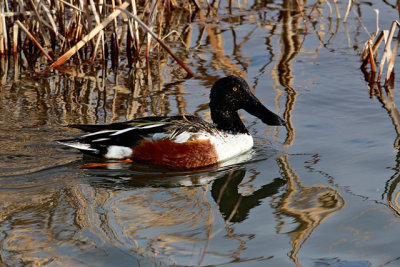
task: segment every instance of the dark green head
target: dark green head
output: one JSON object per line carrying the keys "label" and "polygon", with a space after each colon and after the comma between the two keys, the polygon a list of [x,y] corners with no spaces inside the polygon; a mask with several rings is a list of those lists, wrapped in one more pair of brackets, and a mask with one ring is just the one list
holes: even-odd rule
{"label": "dark green head", "polygon": [[237,113],[238,110],[243,109],[252,115],[256,116],[263,122],[269,125],[286,125],[285,121],[277,115],[269,110],[254,96],[245,80],[239,77],[233,76],[228,76],[218,80],[212,87],[210,95],[210,107],[212,119],[219,129],[236,132],[247,132]]}

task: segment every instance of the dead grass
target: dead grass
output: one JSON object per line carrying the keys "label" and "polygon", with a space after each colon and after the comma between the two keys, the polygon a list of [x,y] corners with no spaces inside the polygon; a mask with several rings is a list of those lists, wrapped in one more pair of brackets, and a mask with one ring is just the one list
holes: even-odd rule
{"label": "dead grass", "polygon": [[[394,44],[393,49],[392,46],[395,32],[400,26],[399,22],[396,20],[392,22],[390,30],[380,30],[377,24],[377,30],[365,43],[363,52],[362,57],[363,62],[361,68],[366,75],[367,79],[369,83],[377,83],[379,86],[385,65],[387,66],[386,76],[384,82],[385,88],[393,78],[393,73],[395,60],[397,56],[398,46],[399,46],[400,30],[398,30],[397,37]],[[379,59],[377,53],[378,49],[382,43],[383,40],[385,44],[383,52],[381,58]],[[380,66],[377,74],[377,67],[375,66]],[[368,65],[370,66],[370,70],[367,69]]]}
{"label": "dead grass", "polygon": [[[47,60],[44,71],[61,66],[69,59],[70,66],[76,65],[98,63],[105,65],[107,60],[111,61],[113,67],[117,67],[123,56],[127,59],[128,63],[132,66],[140,61],[148,60],[155,43],[159,43],[161,47],[167,51],[190,76],[195,75],[186,64],[162,41],[163,37],[168,34],[163,31],[172,22],[167,19],[178,6],[174,0],[152,0],[138,1],[134,0],[118,1],[68,0],[45,1],[31,0],[27,1],[13,0],[0,3],[1,12],[0,27],[0,56],[7,57],[21,52],[30,64],[35,64],[39,57],[45,56]],[[198,8],[196,1],[180,1],[179,8],[192,12]],[[180,34],[178,26],[174,31]],[[139,11],[137,7],[141,7]]]}

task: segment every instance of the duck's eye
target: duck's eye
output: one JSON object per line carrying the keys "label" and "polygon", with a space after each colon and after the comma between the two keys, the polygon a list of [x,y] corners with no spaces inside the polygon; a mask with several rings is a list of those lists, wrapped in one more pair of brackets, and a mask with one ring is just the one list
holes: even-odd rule
{"label": "duck's eye", "polygon": [[235,92],[238,90],[237,87],[233,87],[232,91],[233,90]]}

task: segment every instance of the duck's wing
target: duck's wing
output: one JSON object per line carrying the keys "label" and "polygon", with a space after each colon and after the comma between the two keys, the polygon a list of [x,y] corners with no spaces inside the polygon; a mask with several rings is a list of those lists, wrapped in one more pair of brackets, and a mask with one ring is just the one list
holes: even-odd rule
{"label": "duck's wing", "polygon": [[68,125],[71,127],[79,129],[89,133],[72,139],[64,140],[58,140],[59,143],[76,148],[86,153],[98,155],[107,153],[110,146],[115,146],[131,148],[137,145],[143,140],[151,140],[165,138],[179,142],[183,142],[190,139],[192,135],[197,134],[204,131],[209,132],[213,130],[213,125],[204,121],[200,118],[195,116],[161,116],[157,117],[146,117],[134,119],[129,121],[100,125],[91,125],[87,124],[81,125]]}
{"label": "duck's wing", "polygon": [[[163,125],[167,125],[173,123],[174,121],[178,121],[183,120],[183,118],[188,116],[154,116],[148,117],[137,118],[129,121],[112,123],[110,124],[76,124],[68,125],[68,127],[80,129],[80,130],[91,133],[105,130],[109,130],[116,131],[123,130],[129,128],[134,128],[138,130],[142,129],[151,128],[150,126],[154,126],[154,127]],[[195,117],[194,115],[189,117]]]}

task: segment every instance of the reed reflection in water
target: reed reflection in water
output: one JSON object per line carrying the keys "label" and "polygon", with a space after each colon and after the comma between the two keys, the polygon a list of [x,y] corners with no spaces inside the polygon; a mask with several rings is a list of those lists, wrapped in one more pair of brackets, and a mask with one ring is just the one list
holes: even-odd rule
{"label": "reed reflection in water", "polygon": [[[400,179],[400,114],[395,104],[395,90],[393,82],[393,78],[387,87],[382,87],[374,82],[368,82],[367,84],[369,91],[369,95],[371,99],[375,97],[386,111],[392,123],[397,136],[393,142],[393,147],[396,152],[396,164],[393,168],[394,172],[385,183],[385,189],[382,195],[382,199],[386,198],[387,204],[396,214],[400,215],[400,185],[399,187]],[[364,76],[367,82],[370,78],[369,73],[364,73]]]}

